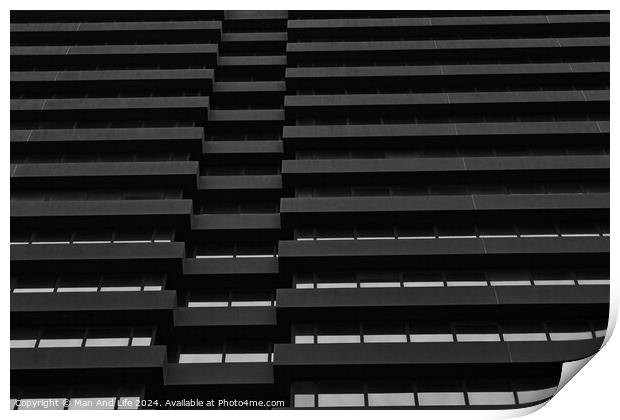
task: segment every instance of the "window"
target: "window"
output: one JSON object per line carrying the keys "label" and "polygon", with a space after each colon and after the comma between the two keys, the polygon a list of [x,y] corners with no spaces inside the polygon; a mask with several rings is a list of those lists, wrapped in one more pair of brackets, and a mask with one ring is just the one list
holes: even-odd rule
{"label": "window", "polygon": [[576,272],[577,283],[580,285],[610,285],[610,278],[609,271],[601,270],[590,270],[588,271],[580,271]]}
{"label": "window", "polygon": [[362,288],[380,288],[399,287],[401,286],[399,272],[377,271],[369,271],[367,272],[362,272],[358,273],[357,277],[359,281],[359,286]]}
{"label": "window", "polygon": [[487,277],[491,286],[527,286],[531,285],[530,273],[526,271],[516,270],[492,270],[487,273]]}
{"label": "window", "polygon": [[241,243],[237,244],[236,255],[237,258],[248,257],[274,257],[275,252],[275,248],[273,243]]}
{"label": "window", "polygon": [[10,348],[34,348],[36,344],[37,340],[35,339],[15,339],[11,338],[10,343]]}
{"label": "window", "polygon": [[518,400],[520,404],[531,403],[541,401],[550,398],[556,393],[557,387],[553,386],[555,387],[550,387],[541,389],[523,390],[517,391]]}
{"label": "window", "polygon": [[309,289],[314,288],[314,277],[313,273],[301,273],[297,272],[293,274],[294,278],[295,286],[298,289]]}
{"label": "window", "polygon": [[314,192],[314,196],[321,197],[331,197],[350,196],[351,192],[350,187],[330,186],[321,186],[315,188]]}
{"label": "window", "polygon": [[233,291],[232,294],[231,307],[251,307],[268,306],[272,306],[272,295],[271,291],[257,290],[249,290],[245,291]]}
{"label": "window", "polygon": [[471,186],[471,190],[472,194],[477,195],[500,195],[506,193],[506,186],[499,184],[475,184]]}
{"label": "window", "polygon": [[609,222],[601,222],[603,223],[599,223],[599,226],[603,236],[610,236],[610,226]]}
{"label": "window", "polygon": [[434,229],[432,225],[411,225],[409,226],[401,226],[397,228],[397,234],[399,239],[434,239],[436,236]]}
{"label": "window", "polygon": [[384,281],[382,282],[360,282],[360,287],[363,288],[388,288],[401,287],[401,283],[399,282],[394,282]]}
{"label": "window", "polygon": [[327,393],[325,394],[318,394],[318,406],[321,407],[364,407],[364,393]]}
{"label": "window", "polygon": [[570,272],[566,271],[545,271],[541,272],[533,272],[534,285],[539,286],[546,286],[575,285],[575,281],[574,281]]}
{"label": "window", "polygon": [[605,337],[608,324],[608,319],[603,319],[605,320],[597,320],[593,321],[594,333],[596,338],[598,338]]}
{"label": "window", "polygon": [[369,322],[363,324],[363,335],[364,343],[403,343],[407,342],[407,338],[404,324],[396,322]]}
{"label": "window", "polygon": [[90,276],[66,276],[60,278],[58,282],[57,292],[67,293],[78,292],[97,292],[99,285],[99,278]]}
{"label": "window", "polygon": [[420,406],[460,406],[465,404],[464,394],[461,392],[418,392],[418,400]]}
{"label": "window", "polygon": [[418,384],[418,400],[420,406],[451,406],[466,405],[461,383],[456,381],[441,381],[423,381]]}
{"label": "window", "polygon": [[514,184],[508,185],[508,189],[510,194],[544,194],[545,190],[544,186],[539,184],[528,184],[525,183],[521,184]]}
{"label": "window", "polygon": [[45,332],[39,342],[38,347],[41,348],[64,347],[81,347],[83,340],[83,331],[75,329],[76,330],[53,330]]}
{"label": "window", "polygon": [[100,291],[103,292],[120,292],[141,291],[141,280],[139,276],[131,275],[103,275]]}
{"label": "window", "polygon": [[548,194],[556,194],[573,193],[577,193],[582,191],[580,184],[576,183],[557,182],[553,182],[546,185],[546,189]]}
{"label": "window", "polygon": [[151,242],[153,235],[153,230],[144,228],[140,229],[130,229],[124,228],[124,229],[117,231],[114,240],[115,243],[146,243]]}
{"label": "window", "polygon": [[519,226],[519,233],[521,237],[558,237],[554,224],[536,223],[531,223],[523,226]]}
{"label": "window", "polygon": [[557,378],[540,378],[538,379],[530,379],[526,380],[522,379],[515,380],[514,384],[519,404],[524,404],[538,402],[552,397],[555,393],[558,381]]}
{"label": "window", "polygon": [[300,226],[295,228],[295,238],[298,240],[314,240],[314,235],[315,237],[314,231],[315,231],[314,227]]}
{"label": "window", "polygon": [[395,196],[411,196],[428,195],[428,187],[425,185],[402,185],[400,186],[396,186],[392,187],[392,194]]}
{"label": "window", "polygon": [[396,236],[394,232],[394,228],[391,226],[379,226],[368,225],[364,226],[359,226],[357,229],[357,238],[370,240],[375,239],[394,239]]}
{"label": "window", "polygon": [[356,288],[357,284],[354,273],[340,272],[321,272],[316,274],[317,282],[316,288]]}
{"label": "window", "polygon": [[444,287],[443,277],[441,272],[411,272],[409,273],[404,273],[403,277],[404,281],[403,283],[404,287]]}
{"label": "window", "polygon": [[228,202],[215,202],[211,203],[206,203],[203,205],[202,212],[209,214],[233,214],[239,212],[239,207],[238,203]]}
{"label": "window", "polygon": [[89,332],[85,342],[85,347],[115,347],[128,346],[130,341],[129,336],[130,335],[128,330],[124,331],[120,330],[95,330]]}
{"label": "window", "polygon": [[548,324],[549,330],[549,336],[552,341],[571,341],[592,339],[593,335],[588,324],[584,322],[575,321],[573,322],[553,322]]}
{"label": "window", "polygon": [[386,407],[409,406],[415,406],[415,400],[413,392],[387,393],[378,393],[368,392],[368,405],[371,407]]}
{"label": "window", "polygon": [[497,270],[493,269],[486,271],[474,271],[470,270],[441,272],[425,271],[400,272],[396,271],[371,271],[349,272],[340,271],[311,273],[295,273],[295,285],[296,289],[329,288],[379,288],[420,287],[424,288],[437,287],[467,287],[508,286],[553,286],[576,285],[576,276],[579,285],[587,286],[592,285],[609,285],[609,276],[608,271],[599,269],[572,271],[543,270],[533,272],[521,269],[511,269]]}
{"label": "window", "polygon": [[316,240],[354,240],[353,228],[349,227],[337,226],[320,226],[316,228]]}
{"label": "window", "polygon": [[165,282],[165,275],[149,274],[144,276],[143,283],[143,291],[161,291]]}
{"label": "window", "polygon": [[314,326],[311,324],[303,324],[294,326],[294,344],[315,344],[315,339]]}
{"label": "window", "polygon": [[480,272],[450,272],[446,274],[446,283],[448,287],[454,287],[483,286],[487,286],[487,282],[485,279],[484,273]]}
{"label": "window", "polygon": [[152,342],[153,332],[151,329],[134,329],[133,334],[131,341],[131,346],[150,346]]}
{"label": "window", "polygon": [[468,194],[467,187],[463,185],[430,185],[430,195],[464,195]]}
{"label": "window", "polygon": [[525,321],[521,322],[512,320],[504,323],[501,326],[503,340],[508,342],[517,341],[547,341],[547,337],[542,324],[532,321]]}
{"label": "window", "polygon": [[[11,336],[11,348],[31,348],[35,347],[44,348],[67,347],[125,347],[130,345],[135,346],[149,346],[152,340],[153,332],[153,328],[136,328],[132,329],[128,328],[99,328],[79,329],[44,329],[41,334],[39,330],[23,329],[13,329]],[[41,337],[38,341],[37,346],[37,339]]]}
{"label": "window", "polygon": [[317,344],[334,343],[361,343],[359,324],[352,322],[350,323],[332,323],[319,326],[317,337]]}
{"label": "window", "polygon": [[462,224],[441,224],[437,226],[438,236],[440,238],[476,238],[475,230],[473,225],[470,226]]}
{"label": "window", "polygon": [[228,292],[224,291],[211,291],[209,292],[200,292],[191,294],[188,303],[188,307],[229,307],[229,296]]}
{"label": "window", "polygon": [[514,225],[508,224],[482,224],[478,226],[478,233],[480,238],[510,238],[517,237],[517,233]]}
{"label": "window", "polygon": [[270,362],[270,353],[227,353],[225,357],[225,363],[237,363],[260,362]]}
{"label": "window", "polygon": [[198,354],[186,353],[179,355],[179,363],[220,363],[223,361],[222,358],[223,355],[220,353],[200,353]]}
{"label": "window", "polygon": [[263,306],[272,306],[276,304],[273,298],[273,291],[269,290],[250,290],[235,290],[231,291],[225,290],[216,290],[197,292],[191,292],[188,298],[187,306],[191,308],[213,308],[236,307]]}
{"label": "window", "polygon": [[417,322],[415,321],[411,323],[410,330],[411,332],[409,337],[411,342],[450,342],[454,341],[450,325],[446,322]]}
{"label": "window", "polygon": [[298,394],[294,395],[294,407],[299,408],[310,408],[315,407],[315,398],[314,394]]}
{"label": "window", "polygon": [[472,381],[467,384],[467,397],[470,405],[510,405],[516,403],[514,394],[510,383],[501,381]]}
{"label": "window", "polygon": [[172,229],[168,228],[157,228],[155,231],[153,238],[153,242],[158,243],[165,243],[173,241],[174,237],[174,233]]}
{"label": "window", "polygon": [[47,276],[20,276],[16,282],[16,286],[13,290],[14,293],[49,293],[54,292],[56,279],[55,277]]}
{"label": "window", "polygon": [[359,186],[353,188],[353,195],[356,196],[369,197],[390,196],[390,188],[383,186]]}
{"label": "window", "polygon": [[19,231],[11,230],[10,235],[10,244],[13,245],[26,245],[30,243],[30,239],[32,235],[32,233],[28,231],[18,230]]}
{"label": "window", "polygon": [[263,362],[270,362],[271,360],[270,346],[268,343],[239,341],[234,341],[226,344],[226,352],[224,361],[227,363],[240,363]]}
{"label": "window", "polygon": [[470,325],[456,325],[455,329],[457,341],[462,342],[482,342],[501,341],[499,333],[496,325],[488,324],[489,325],[483,324],[477,325],[474,324]]}
{"label": "window", "polygon": [[234,258],[234,244],[214,243],[204,243],[197,246],[196,251],[196,258]]}
{"label": "window", "polygon": [[12,327],[10,330],[10,348],[34,348],[36,345],[38,334],[37,330],[22,328]]}
{"label": "window", "polygon": [[70,244],[72,232],[68,231],[47,231],[43,230],[41,231],[35,231],[32,236],[32,245],[41,244]]}
{"label": "window", "polygon": [[595,223],[559,223],[559,230],[562,237],[595,237],[600,235],[598,228]]}
{"label": "window", "polygon": [[54,293],[52,292],[64,293],[118,292],[139,291],[158,291],[162,290],[165,279],[164,275],[151,274],[145,275],[111,275],[97,276],[73,274],[60,276],[58,279],[50,276],[21,276],[12,281],[13,293]]}
{"label": "window", "polygon": [[209,344],[202,344],[198,346],[191,345],[187,346],[183,346],[179,354],[179,363],[223,363],[223,345],[219,343],[211,343]]}
{"label": "window", "polygon": [[89,244],[106,243],[110,243],[112,239],[112,231],[96,230],[84,230],[76,232],[73,237],[73,244]]}

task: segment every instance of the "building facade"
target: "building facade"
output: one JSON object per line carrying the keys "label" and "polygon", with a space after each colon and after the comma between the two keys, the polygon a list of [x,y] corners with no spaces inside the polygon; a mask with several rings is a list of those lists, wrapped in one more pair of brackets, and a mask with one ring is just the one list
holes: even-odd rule
{"label": "building facade", "polygon": [[609,304],[609,13],[596,11],[443,12],[419,11],[13,11],[11,19],[11,409],[148,408],[512,408],[538,404],[554,395],[564,362],[586,358],[599,350],[606,332]]}

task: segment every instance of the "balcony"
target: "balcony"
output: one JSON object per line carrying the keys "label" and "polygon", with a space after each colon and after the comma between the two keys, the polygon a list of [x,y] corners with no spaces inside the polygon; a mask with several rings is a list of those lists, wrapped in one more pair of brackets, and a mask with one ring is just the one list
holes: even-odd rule
{"label": "balcony", "polygon": [[192,234],[195,238],[206,237],[213,239],[219,238],[226,239],[246,238],[250,235],[259,235],[264,239],[270,238],[278,240],[280,230],[280,218],[279,214],[203,214],[193,216],[191,228]]}
{"label": "balcony", "polygon": [[538,15],[522,16],[472,16],[436,17],[390,18],[309,19],[288,20],[288,31],[292,38],[304,36],[352,36],[363,32],[366,36],[407,35],[444,36],[450,34],[473,35],[483,33],[504,34],[507,27],[519,26],[520,33],[526,34],[537,34],[541,31],[549,30],[555,33],[562,31],[570,33],[570,27],[576,25],[586,28],[596,27],[603,23],[609,22],[609,16],[604,14],[578,14],[569,16],[557,14],[551,14],[547,16]]}
{"label": "balcony", "polygon": [[165,386],[169,387],[194,386],[200,385],[205,386],[214,385],[219,387],[224,386],[234,386],[238,393],[242,388],[237,389],[237,386],[244,385],[256,386],[258,391],[260,387],[268,387],[274,385],[273,368],[272,363],[247,363],[217,364],[184,364],[172,363],[167,366]]}
{"label": "balcony", "polygon": [[490,264],[523,264],[536,265],[556,263],[560,265],[564,264],[567,258],[604,266],[608,264],[609,252],[609,237],[551,238],[481,238],[376,240],[299,241],[282,239],[279,243],[279,255],[282,269],[316,268],[317,264],[326,269],[340,267],[372,267],[382,263],[392,267],[404,266],[431,267],[441,264],[443,266],[470,266]]}
{"label": "balcony", "polygon": [[440,219],[448,216],[461,220],[473,219],[484,220],[488,222],[505,220],[506,217],[516,220],[520,218],[543,216],[553,213],[557,217],[564,215],[600,216],[602,221],[607,217],[610,204],[610,194],[521,194],[519,195],[476,195],[424,196],[358,197],[317,197],[281,198],[280,205],[282,225],[289,229],[301,223],[325,223],[338,221],[352,223],[385,220],[407,223],[414,217],[418,221],[427,221]]}
{"label": "balcony", "polygon": [[11,371],[11,383],[15,384],[20,383],[64,382],[81,383],[87,376],[96,377],[98,381],[125,382],[155,381],[160,384],[163,380],[166,357],[166,346],[146,346],[144,347],[98,347],[11,349],[10,359]]}
{"label": "balcony", "polygon": [[135,272],[144,271],[151,272],[156,271],[179,273],[185,250],[184,243],[178,242],[164,243],[132,244],[116,244],[44,245],[11,245],[11,268],[17,272],[30,273],[71,272]]}
{"label": "balcony", "polygon": [[190,151],[197,154],[202,153],[202,147],[204,128],[107,128],[105,129],[52,129],[30,130],[11,130],[10,135],[11,148],[16,153],[32,153],[35,149],[37,153],[54,152],[67,148],[76,153],[81,152],[92,152],[93,147],[101,151],[112,151],[116,152],[132,150],[166,151]]}
{"label": "balcony", "polygon": [[521,287],[499,286],[486,286],[482,287],[426,287],[404,288],[315,289],[277,289],[278,314],[284,319],[293,320],[305,320],[360,319],[367,318],[372,314],[390,315],[395,318],[417,316],[424,317],[434,314],[442,316],[479,316],[484,319],[495,316],[524,318],[524,308],[536,308],[535,313],[537,317],[551,316],[556,317],[563,315],[569,317],[577,311],[583,316],[606,316],[609,304],[609,286],[541,286]]}
{"label": "balcony", "polygon": [[141,187],[145,186],[158,187],[181,187],[192,190],[196,188],[198,173],[198,162],[190,161],[169,162],[162,161],[160,162],[109,162],[75,163],[27,164],[17,164],[11,165],[11,185],[15,188],[52,188],[83,187],[94,188],[101,187],[108,188],[119,184],[125,187]]}
{"label": "balcony", "polygon": [[609,121],[562,121],[556,122],[481,123],[437,124],[395,124],[373,125],[324,125],[284,126],[283,131],[285,151],[293,151],[299,148],[311,148],[329,145],[336,141],[342,142],[343,147],[361,147],[379,144],[385,146],[414,146],[434,141],[440,141],[446,144],[459,145],[465,143],[469,145],[500,141],[504,144],[521,144],[525,141],[529,142],[537,141],[541,144],[549,144],[560,140],[567,141],[571,139],[587,137],[591,142],[602,144],[609,141]]}
{"label": "balcony", "polygon": [[48,228],[51,224],[57,227],[66,227],[70,228],[117,225],[134,225],[147,224],[163,227],[170,226],[184,231],[189,229],[192,210],[192,201],[181,199],[168,199],[164,200],[114,200],[78,201],[11,201],[10,206],[11,223],[14,228]]}
{"label": "balcony", "polygon": [[573,37],[569,38],[533,38],[511,39],[457,39],[437,40],[393,41],[315,42],[295,42],[287,44],[287,56],[289,64],[318,60],[334,59],[341,60],[372,59],[376,60],[387,59],[391,60],[400,59],[431,60],[436,59],[447,60],[460,58],[465,54],[471,59],[487,59],[493,56],[495,60],[527,56],[528,57],[592,57],[596,56],[608,57],[609,37]]}
{"label": "balcony", "polygon": [[87,65],[93,66],[93,62],[114,63],[118,64],[122,63],[135,65],[140,64],[199,62],[206,65],[215,66],[217,62],[218,44],[145,44],[143,45],[93,45],[59,46],[55,45],[41,46],[14,46],[10,47],[11,64],[16,67],[46,65],[53,63],[56,67]]}
{"label": "balcony", "polygon": [[278,284],[283,285],[285,280],[280,277],[278,257],[269,258],[220,258],[206,259],[186,258],[183,262],[183,277],[171,280],[178,283],[178,287],[196,288],[199,284],[202,287],[218,286],[235,287],[250,287],[254,286],[267,287]]}
{"label": "balcony", "polygon": [[365,94],[343,95],[286,95],[284,104],[288,117],[293,118],[306,115],[317,116],[351,115],[358,114],[364,115],[379,112],[390,112],[404,114],[413,112],[418,115],[454,113],[507,113],[544,112],[552,103],[557,112],[566,111],[578,112],[582,110],[603,110],[609,107],[609,90],[595,90],[573,91],[557,90],[559,91],[477,92],[428,93],[402,94]]}
{"label": "balcony", "polygon": [[81,92],[90,89],[120,91],[127,90],[156,90],[164,84],[170,88],[187,89],[194,89],[198,86],[207,91],[211,90],[215,71],[211,69],[160,69],[156,70],[107,70],[63,71],[42,71],[10,72],[11,87],[17,91],[24,92],[39,92],[47,90],[60,90],[64,92]]}
{"label": "balcony", "polygon": [[231,176],[200,176],[198,183],[198,194],[203,194],[206,200],[212,199],[224,199],[231,200],[237,197],[250,198],[279,198],[281,194],[282,182],[280,175],[233,175]]}
{"label": "balcony", "polygon": [[539,84],[552,86],[570,81],[584,83],[595,83],[602,78],[609,80],[609,62],[596,62],[576,63],[541,63],[505,64],[436,65],[384,66],[311,67],[286,68],[287,85],[294,88],[298,87],[369,86],[400,86],[412,84],[441,87],[461,86],[465,84],[480,86],[489,86],[506,84],[517,85]]}
{"label": "balcony", "polygon": [[69,120],[73,121],[83,119],[91,120],[130,119],[165,119],[194,120],[200,125],[204,125],[208,119],[209,111],[209,97],[194,96],[192,97],[105,98],[49,99],[11,99],[11,119],[15,121],[37,119]]}
{"label": "balcony", "polygon": [[278,325],[276,319],[276,307],[181,307],[174,310],[174,326],[175,336],[193,338],[199,333],[207,334],[212,337],[216,336],[229,337],[256,338],[271,337],[275,336],[278,330],[285,330],[288,338],[289,329]]}
{"label": "balcony", "polygon": [[469,376],[480,378],[497,376],[504,377],[511,374],[528,372],[532,375],[539,375],[546,370],[551,370],[559,363],[586,358],[596,353],[602,345],[602,338],[572,342],[486,343],[419,343],[314,344],[276,344],[274,348],[274,368],[277,376],[300,378],[308,380],[330,377],[341,378],[367,378],[370,374],[376,377],[387,376],[391,379],[402,377],[431,376],[435,379],[442,376]]}
{"label": "balcony", "polygon": [[33,42],[43,39],[50,41],[69,43],[95,41],[105,38],[107,40],[125,40],[130,41],[151,40],[158,37],[164,37],[168,40],[194,40],[218,42],[221,35],[221,22],[216,20],[194,21],[167,21],[162,15],[162,21],[145,21],[123,22],[114,21],[102,22],[22,23],[11,23],[10,28],[12,42],[20,43]]}
{"label": "balcony", "polygon": [[533,177],[540,179],[549,174],[557,175],[561,180],[568,180],[572,175],[582,180],[589,176],[596,178],[607,177],[610,165],[608,156],[538,156],[516,157],[402,158],[384,159],[327,159],[305,160],[282,160],[282,171],[283,181],[287,186],[316,185],[328,177],[332,184],[367,183],[371,184],[386,183],[397,183],[405,178],[409,181],[475,182],[488,181],[490,176],[495,180],[507,181]]}
{"label": "balcony", "polygon": [[64,325],[69,318],[88,325],[108,325],[116,323],[121,324],[130,321],[137,324],[151,324],[157,321],[162,327],[172,325],[173,310],[177,303],[176,291],[167,291],[131,292],[84,292],[62,293],[11,293],[11,318],[12,325],[31,326],[39,326],[47,324],[53,324]]}

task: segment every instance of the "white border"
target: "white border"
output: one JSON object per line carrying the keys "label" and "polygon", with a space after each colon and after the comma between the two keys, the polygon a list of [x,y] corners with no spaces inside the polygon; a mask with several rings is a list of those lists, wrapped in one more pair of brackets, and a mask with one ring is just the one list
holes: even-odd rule
{"label": "white border", "polygon": [[[439,419],[452,418],[469,419],[508,418],[536,412],[532,418],[541,419],[563,418],[573,419],[611,418],[616,410],[618,376],[620,364],[618,360],[620,346],[617,337],[610,341],[607,335],[605,348],[592,359],[580,373],[540,410],[539,408],[507,411],[391,411],[387,413],[370,410],[358,410],[345,413],[338,411],[299,411],[277,410],[266,412],[255,411],[183,412],[184,416],[195,417],[214,416],[220,418],[250,417],[255,418],[292,417],[314,420],[318,415],[329,418],[343,415],[374,419],[378,416],[388,415],[392,419]],[[615,16],[612,5],[619,2],[593,0],[587,1],[555,1],[525,0],[509,2],[471,0],[466,2],[462,0],[423,2],[384,0],[377,2],[318,0],[304,2],[292,0],[286,1],[264,0],[260,1],[230,0],[217,2],[181,0],[170,1],[154,0],[148,1],[110,0],[98,2],[88,2],[72,0],[20,1],[8,0],[8,7],[16,9],[203,9],[251,10],[262,9],[266,10],[379,8],[384,9],[455,9],[509,9],[579,9],[612,10],[612,20]],[[4,138],[0,145],[6,160],[9,156],[9,56],[9,30],[6,26],[3,33],[5,81],[2,85],[2,96],[7,101],[3,115]],[[3,264],[5,288],[9,280],[9,199],[9,177],[5,176],[1,181],[5,199],[3,208],[4,216],[1,229],[5,239]],[[612,285],[610,331],[616,323],[619,292],[615,279],[620,271],[620,265],[612,260],[611,269]],[[7,342],[1,349],[5,363],[5,373],[2,385],[3,395],[9,396],[9,347]],[[9,336],[9,293],[2,293],[3,305],[3,334],[6,340]],[[612,209],[617,208],[616,187],[620,171],[612,164]],[[83,412],[44,412],[46,417],[84,416]],[[9,415],[40,418],[42,412],[27,412],[13,411]],[[97,418],[107,417],[108,412],[92,410],[88,415]],[[611,24],[611,36],[614,40],[620,28]],[[618,53],[611,49],[611,64],[613,69]],[[170,414],[153,411],[146,416],[159,417]],[[113,416],[131,416],[130,412],[114,412]],[[9,8],[4,13],[5,23],[9,24]],[[611,231],[616,231],[617,224],[612,216]],[[616,119],[612,100],[612,126]]]}

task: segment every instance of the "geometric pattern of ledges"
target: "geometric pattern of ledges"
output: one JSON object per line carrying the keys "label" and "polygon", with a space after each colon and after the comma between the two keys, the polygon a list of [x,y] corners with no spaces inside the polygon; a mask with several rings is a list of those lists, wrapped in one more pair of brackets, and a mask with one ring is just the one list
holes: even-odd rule
{"label": "geometric pattern of ledges", "polygon": [[554,395],[564,362],[587,358],[598,351],[606,333],[609,302],[609,13],[594,11],[174,11],[12,11],[11,18],[11,409],[320,408],[512,408],[538,404]]}

